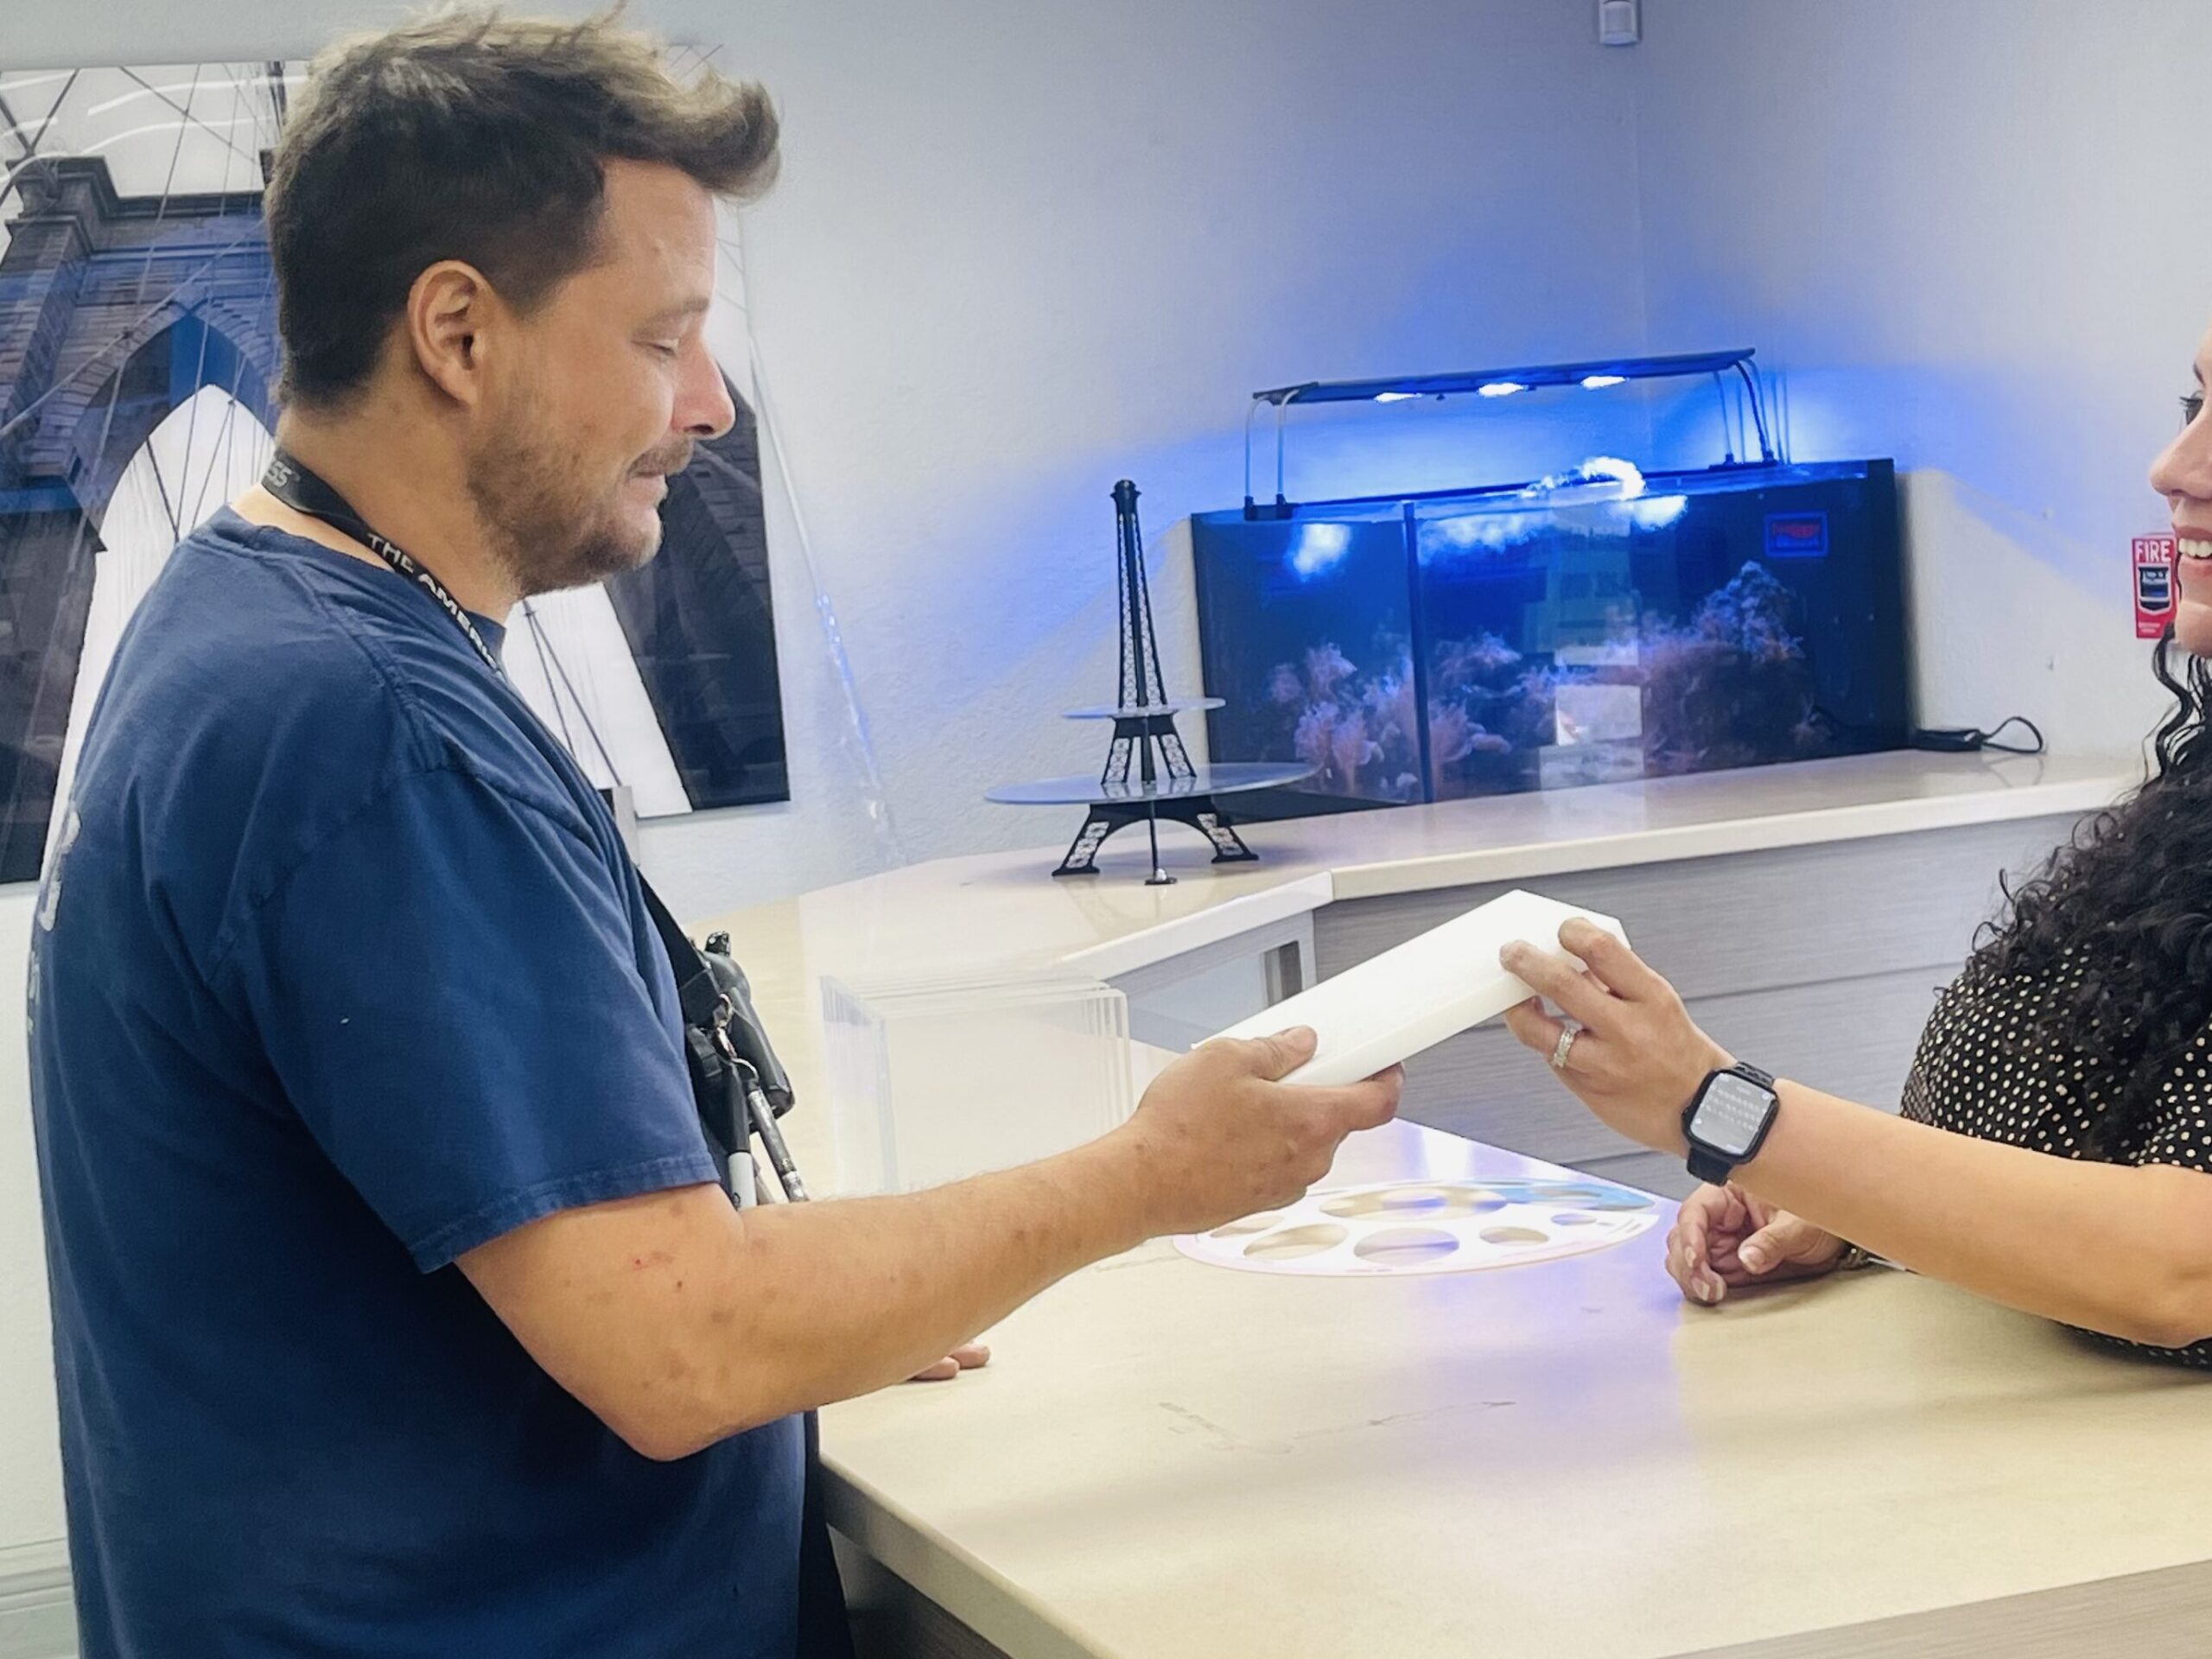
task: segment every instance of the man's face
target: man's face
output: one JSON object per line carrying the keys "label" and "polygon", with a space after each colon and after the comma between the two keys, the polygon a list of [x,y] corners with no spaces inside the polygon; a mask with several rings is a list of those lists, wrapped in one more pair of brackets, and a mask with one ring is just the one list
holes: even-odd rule
{"label": "man's face", "polygon": [[470,493],[525,595],[589,584],[645,563],[658,548],[667,476],[688,464],[694,441],[726,433],[735,416],[723,378],[704,345],[701,328],[713,289],[716,245],[713,200],[702,186],[673,167],[616,161],[606,163],[604,203],[593,262],[561,283],[531,314],[515,321],[517,350],[503,356],[468,454]]}

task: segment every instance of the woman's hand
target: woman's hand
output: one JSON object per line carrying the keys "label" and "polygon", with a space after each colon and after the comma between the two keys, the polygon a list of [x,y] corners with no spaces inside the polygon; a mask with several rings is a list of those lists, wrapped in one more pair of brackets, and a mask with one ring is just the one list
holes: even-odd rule
{"label": "woman's hand", "polygon": [[1732,1186],[1702,1185],[1683,1203],[1668,1239],[1667,1269],[1687,1299],[1709,1306],[1719,1303],[1730,1289],[1810,1278],[1834,1269],[1845,1247],[1837,1236]]}
{"label": "woman's hand", "polygon": [[1505,1022],[1518,1040],[1550,1059],[1568,1026],[1543,1011],[1546,998],[1580,1027],[1559,1071],[1561,1081],[1607,1125],[1647,1147],[1680,1155],[1687,1151],[1681,1117],[1710,1071],[1732,1065],[1732,1057],[1694,1025],[1673,988],[1615,937],[1586,920],[1574,918],[1560,927],[1559,944],[1588,966],[1583,973],[1566,956],[1516,940],[1500,951],[1500,963],[1541,995],[1506,1013]]}

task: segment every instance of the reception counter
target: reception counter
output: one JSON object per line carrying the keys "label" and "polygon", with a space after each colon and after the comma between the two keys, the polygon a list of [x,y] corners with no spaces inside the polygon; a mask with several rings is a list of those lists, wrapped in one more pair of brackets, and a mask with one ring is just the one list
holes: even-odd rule
{"label": "reception counter", "polygon": [[[892,1390],[824,1414],[833,1522],[855,1549],[855,1585],[899,1651],[1017,1656],[1557,1656],[2197,1653],[2212,1589],[2212,1536],[2202,1517],[2212,1452],[2199,1377],[2111,1357],[2043,1323],[1886,1269],[1694,1310],[1662,1275],[1663,1225],[1605,1251],[1530,1267],[1413,1278],[1325,1280],[1230,1273],[1155,1244],[1077,1274],[993,1332],[994,1366],[950,1386]],[[1216,873],[1194,838],[1176,887],[1145,888],[1134,847],[1085,886],[1050,879],[1052,854],[999,855],[916,867],[727,918],[803,1093],[794,1142],[822,1188],[864,1190],[836,1158],[836,1103],[821,1099],[818,980],[1077,969],[1175,1015],[1338,967],[1499,887],[1521,883],[1611,910],[1726,1041],[1778,1069],[1853,1093],[1821,1064],[1902,1075],[1894,1028],[1966,951],[2001,869],[2023,868],[2135,781],[2133,762],[1895,755],[1253,828],[1262,864]],[[1549,1175],[1567,1163],[1657,1190],[1571,1101],[1475,1033],[1411,1067],[1407,1122],[1347,1143],[1331,1182]],[[978,1098],[1019,1087],[981,1068]]]}
{"label": "reception counter", "polygon": [[[1516,885],[1622,918],[1637,948],[1675,984],[1699,1018],[1740,1052],[1847,1096],[1892,1104],[1927,1009],[1998,904],[1997,874],[2031,865],[2140,778],[2139,762],[2117,757],[1989,759],[1904,753],[1248,826],[1259,864],[1213,867],[1198,836],[1162,832],[1174,887],[1147,887],[1142,837],[1132,831],[1108,844],[1096,877],[1052,879],[1053,850],[992,854],[918,864],[713,919],[728,931],[806,1105],[790,1127],[818,1191],[874,1191],[880,1174],[863,1154],[874,1129],[838,1118],[842,1102],[825,1097],[821,1017],[823,979],[855,986],[1080,973],[1125,991],[1135,1037],[1176,1051],[1246,1016],[1299,984],[1335,972]],[[1641,1184],[1663,1174],[1595,1122],[1565,1114],[1543,1066],[1493,1028],[1458,1039],[1408,1068],[1408,1116],[1496,1145]]]}

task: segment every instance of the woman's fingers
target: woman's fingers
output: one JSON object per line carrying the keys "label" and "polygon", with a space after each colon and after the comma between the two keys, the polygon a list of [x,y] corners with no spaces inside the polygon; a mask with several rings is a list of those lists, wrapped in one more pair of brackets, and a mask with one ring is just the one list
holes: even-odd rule
{"label": "woman's fingers", "polygon": [[1606,1024],[1606,1008],[1614,1000],[1607,989],[1558,952],[1543,950],[1525,941],[1513,941],[1500,950],[1499,963],[1573,1019],[1586,1026]]}
{"label": "woman's fingers", "polygon": [[1613,934],[1581,918],[1573,918],[1561,925],[1558,937],[1560,947],[1586,963],[1592,975],[1619,997],[1640,1001],[1666,994],[1671,988],[1662,976],[1644,963],[1627,944]]}
{"label": "woman's fingers", "polygon": [[1732,1185],[1707,1185],[1683,1201],[1669,1239],[1668,1271],[1689,1299],[1708,1306],[1722,1301],[1729,1288],[1757,1282],[1757,1275],[1745,1270],[1738,1261],[1738,1249],[1758,1217],[1749,1198]]}
{"label": "woman's fingers", "polygon": [[1525,1046],[1548,1058],[1555,1050],[1560,1038],[1566,1029],[1564,1023],[1544,1012],[1539,1001],[1531,999],[1508,1010],[1503,1016],[1503,1022],[1512,1035]]}
{"label": "woman's fingers", "polygon": [[1737,1252],[1739,1261],[1753,1274],[1766,1274],[1788,1265],[1815,1265],[1840,1253],[1833,1236],[1796,1216],[1778,1213],[1768,1224],[1745,1239]]}
{"label": "woman's fingers", "polygon": [[1725,1281],[1713,1270],[1713,1222],[1717,1215],[1725,1213],[1726,1194],[1720,1188],[1702,1188],[1681,1206],[1669,1239],[1669,1270],[1687,1297],[1708,1306],[1719,1300],[1726,1292]]}

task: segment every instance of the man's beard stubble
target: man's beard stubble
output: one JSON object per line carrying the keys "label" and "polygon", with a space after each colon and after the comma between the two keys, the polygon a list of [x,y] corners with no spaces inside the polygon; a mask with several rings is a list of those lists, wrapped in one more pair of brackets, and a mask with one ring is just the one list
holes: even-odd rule
{"label": "man's beard stubble", "polygon": [[[474,457],[468,471],[468,490],[479,517],[494,539],[494,549],[523,597],[592,585],[641,566],[657,553],[662,535],[657,516],[650,538],[641,538],[627,527],[612,500],[584,499],[580,472],[550,446],[510,442],[493,446]],[[634,471],[674,475],[689,462],[691,445],[658,449],[641,460]]]}

